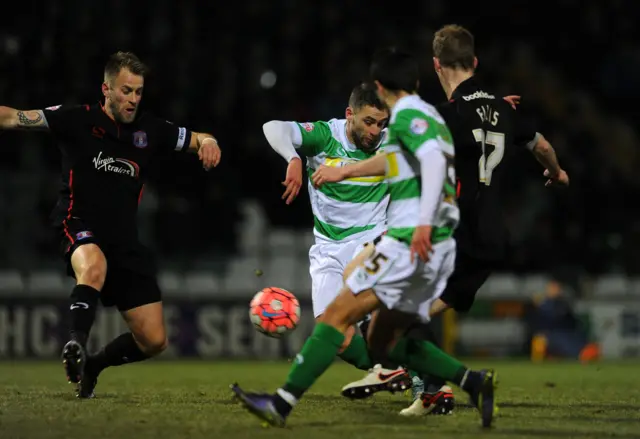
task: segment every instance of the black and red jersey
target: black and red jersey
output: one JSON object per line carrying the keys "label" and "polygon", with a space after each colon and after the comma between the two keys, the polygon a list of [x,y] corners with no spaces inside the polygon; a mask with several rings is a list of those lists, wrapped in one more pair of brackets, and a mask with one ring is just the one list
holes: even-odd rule
{"label": "black and red jersey", "polygon": [[136,217],[140,198],[151,160],[157,154],[187,151],[193,134],[188,130],[147,113],[140,113],[131,124],[119,124],[106,114],[101,104],[95,105],[51,107],[43,110],[49,127],[62,151],[62,183],[58,201],[52,213],[52,219],[56,227],[66,227],[66,222],[73,218],[79,218],[105,241],[115,243],[138,240]]}
{"label": "black and red jersey", "polygon": [[474,76],[459,85],[454,91],[450,101],[437,106],[451,131],[454,140],[455,154],[455,165],[459,186],[458,202],[461,218],[455,235],[459,251],[477,259],[488,260],[499,260],[504,258],[508,243],[508,232],[503,215],[502,196],[505,187],[509,185],[507,169],[512,165],[512,157],[517,147],[526,147],[531,148],[535,145],[538,135],[532,123],[515,110],[499,95],[483,86]]}

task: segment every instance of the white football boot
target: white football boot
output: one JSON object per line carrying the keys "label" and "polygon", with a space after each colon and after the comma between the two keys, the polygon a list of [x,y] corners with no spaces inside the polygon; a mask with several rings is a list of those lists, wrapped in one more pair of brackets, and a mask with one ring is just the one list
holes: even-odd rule
{"label": "white football boot", "polygon": [[436,415],[452,414],[455,403],[452,387],[444,385],[436,392],[423,392],[413,402],[410,406],[400,411],[399,415],[409,417],[413,416]]}
{"label": "white football boot", "polygon": [[346,397],[352,399],[362,399],[367,398],[376,393],[382,391],[387,391],[393,393],[397,391],[404,391],[410,388],[412,384],[412,380],[406,369],[399,367],[396,369],[386,369],[378,364],[373,367],[363,379],[350,383],[343,387],[341,394]]}

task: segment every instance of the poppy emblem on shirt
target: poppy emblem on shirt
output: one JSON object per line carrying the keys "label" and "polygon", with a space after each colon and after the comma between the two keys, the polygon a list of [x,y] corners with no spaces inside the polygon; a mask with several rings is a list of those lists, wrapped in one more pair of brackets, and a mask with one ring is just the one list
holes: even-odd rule
{"label": "poppy emblem on shirt", "polygon": [[302,126],[305,131],[309,132],[313,131],[314,127],[314,124],[312,123],[303,123]]}
{"label": "poppy emblem on shirt", "polygon": [[79,240],[80,240],[92,237],[93,235],[94,234],[90,231],[82,231],[77,233],[76,234],[76,239]]}
{"label": "poppy emblem on shirt", "polygon": [[147,136],[146,132],[142,131],[138,131],[133,133],[133,144],[138,148],[144,148],[148,145],[147,140]]}

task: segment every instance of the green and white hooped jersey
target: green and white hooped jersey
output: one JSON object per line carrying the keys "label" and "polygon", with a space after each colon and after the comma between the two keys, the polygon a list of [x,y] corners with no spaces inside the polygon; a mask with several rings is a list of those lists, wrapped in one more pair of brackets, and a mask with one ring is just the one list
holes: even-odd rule
{"label": "green and white hooped jersey", "polygon": [[[338,183],[327,183],[316,189],[309,178],[308,188],[314,219],[314,235],[318,238],[335,242],[345,242],[360,238],[365,234],[374,233],[381,234],[386,228],[386,214],[389,198],[385,176],[373,176],[371,177],[350,178]],[[338,167],[373,157],[377,152],[366,153],[349,142],[346,133],[346,119],[333,119],[327,122],[323,121],[303,123],[291,122],[300,134],[300,138],[294,137],[293,142],[298,152],[307,157],[307,170],[310,177],[320,165]]]}
{"label": "green and white hooped jersey", "polygon": [[435,108],[415,95],[410,95],[399,99],[391,111],[388,136],[383,148],[387,154],[387,179],[389,186],[390,202],[387,214],[388,236],[409,244],[415,229],[419,222],[421,188],[419,155],[434,148],[441,151],[447,160],[447,173],[442,185],[442,192],[432,226],[432,242],[436,243],[451,237],[458,224],[460,215],[456,200],[456,180],[454,164],[454,150],[452,136],[442,117]]}

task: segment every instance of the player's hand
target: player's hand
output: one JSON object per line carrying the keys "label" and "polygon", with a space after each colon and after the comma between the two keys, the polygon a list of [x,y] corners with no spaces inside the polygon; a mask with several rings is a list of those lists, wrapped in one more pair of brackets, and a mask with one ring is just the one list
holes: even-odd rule
{"label": "player's hand", "polygon": [[221,151],[219,146],[216,140],[213,139],[204,141],[198,150],[198,154],[199,158],[202,163],[205,170],[209,170],[213,167],[215,167],[219,164],[221,157]]}
{"label": "player's hand", "polygon": [[295,157],[288,164],[285,181],[281,184],[286,187],[285,191],[281,198],[285,201],[287,205],[291,204],[297,196],[302,185],[302,163],[301,158]]}
{"label": "player's hand", "polygon": [[508,95],[510,96],[505,96],[503,99],[511,105],[514,110],[516,109],[516,106],[520,104],[521,96],[517,95]]}
{"label": "player's hand", "polygon": [[323,184],[328,183],[339,182],[345,179],[344,168],[338,167],[331,167],[323,165],[320,165],[317,170],[313,173],[312,178],[312,182],[315,187],[319,187]]}
{"label": "player's hand", "polygon": [[557,175],[551,177],[551,173],[548,169],[545,170],[543,175],[549,179],[545,182],[545,187],[552,186],[550,185],[555,185],[568,186],[570,182],[568,175],[564,170],[560,170]]}
{"label": "player's hand", "polygon": [[431,236],[432,230],[432,226],[417,226],[414,232],[410,248],[411,250],[411,262],[415,261],[413,257],[417,254],[425,263],[429,261],[432,250]]}

